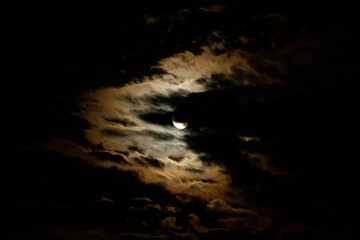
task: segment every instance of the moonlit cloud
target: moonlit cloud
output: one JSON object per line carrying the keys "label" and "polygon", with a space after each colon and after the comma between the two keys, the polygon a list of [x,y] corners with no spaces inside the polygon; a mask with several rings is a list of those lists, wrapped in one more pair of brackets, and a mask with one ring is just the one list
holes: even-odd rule
{"label": "moonlit cloud", "polygon": [[[222,227],[216,230],[228,231],[249,229],[255,233],[266,230],[272,226],[272,222],[245,201],[244,191],[234,183],[230,167],[220,162],[239,161],[250,163],[250,167],[244,163],[242,171],[250,171],[256,174],[261,171],[274,176],[280,174],[289,174],[273,164],[271,156],[251,150],[233,148],[242,159],[213,159],[210,153],[195,150],[194,146],[189,146],[189,136],[196,137],[198,133],[189,128],[179,130],[171,124],[173,112],[180,106],[182,100],[198,94],[205,99],[216,95],[208,95],[204,98],[203,93],[229,88],[272,86],[280,82],[280,76],[286,73],[283,57],[291,51],[285,46],[275,53],[261,52],[251,52],[239,49],[228,49],[227,37],[222,35],[219,31],[213,31],[208,38],[208,45],[201,47],[202,51],[199,55],[189,51],[179,52],[161,60],[152,68],[161,70],[154,74],[133,79],[123,86],[115,87],[105,87],[84,91],[80,98],[80,111],[76,115],[89,122],[89,127],[84,130],[86,139],[95,147],[87,147],[68,140],[58,139],[46,144],[45,148],[73,157],[80,158],[94,166],[104,168],[116,168],[117,170],[135,173],[141,183],[160,185],[180,202],[189,203],[193,196],[206,203],[207,211],[221,215],[217,223]],[[182,210],[172,205],[161,205],[147,198],[133,198],[132,202],[143,202],[141,206],[130,206],[129,211],[136,212],[151,211],[178,214]],[[259,136],[235,132],[232,144],[245,143],[249,145],[268,144],[267,140]],[[188,233],[178,233],[182,228],[174,216],[167,216],[160,222],[163,227],[173,231],[174,236],[184,236]],[[189,216],[189,223],[193,231],[202,234],[215,230],[201,225],[199,216],[192,212]],[[236,111],[253,99],[262,102],[266,98],[259,93],[248,96],[236,95],[233,102],[237,102]],[[276,74],[265,74],[261,71],[265,68],[273,70]],[[223,152],[221,156],[233,157],[232,153]],[[240,36],[243,43],[245,37]]]}
{"label": "moonlit cloud", "polygon": [[[185,201],[193,196],[204,200],[209,203],[215,199],[220,199],[229,203],[243,204],[242,191],[232,185],[232,178],[227,171],[227,167],[217,162],[203,162],[204,153],[194,151],[188,144],[185,137],[192,134],[191,129],[178,130],[171,123],[171,117],[180,102],[172,101],[173,97],[186,99],[189,95],[219,89],[226,85],[225,81],[230,82],[232,86],[242,86],[271,85],[278,82],[278,78],[261,73],[258,66],[270,66],[277,69],[280,73],[284,71],[281,59],[281,53],[275,56],[264,52],[253,53],[238,49],[227,49],[227,37],[222,35],[220,31],[213,31],[208,38],[208,45],[201,47],[201,54],[195,54],[189,51],[180,52],[159,61],[153,68],[160,69],[156,74],[133,79],[125,85],[118,87],[105,87],[83,92],[80,103],[80,112],[76,114],[90,123],[90,127],[85,130],[85,137],[93,146],[100,146],[100,149],[94,149],[64,140],[57,140],[57,146],[63,145],[60,151],[71,157],[79,157],[96,166],[108,168],[114,167],[122,171],[135,172],[141,182],[148,184],[159,184],[172,194],[176,195],[178,200]],[[270,158],[259,154],[243,151],[243,155],[252,165],[272,174],[280,173],[278,169],[269,164]],[[244,142],[261,142],[260,137],[238,135],[239,139]],[[149,121],[156,116],[161,116],[160,121]]]}
{"label": "moonlit cloud", "polygon": [[[101,88],[85,92],[82,96],[81,111],[78,115],[88,121],[91,127],[85,130],[86,137],[94,146],[101,146],[103,150],[96,150],[84,147],[77,144],[59,140],[64,146],[61,150],[70,156],[76,156],[86,159],[89,163],[103,167],[115,167],[123,171],[133,171],[138,173],[139,178],[142,182],[160,184],[173,194],[182,195],[179,199],[194,196],[210,201],[217,197],[225,198],[231,202],[237,202],[236,198],[226,196],[230,189],[231,177],[226,173],[223,165],[203,163],[201,159],[202,155],[190,149],[184,139],[187,130],[179,130],[171,125],[171,117],[168,125],[161,125],[146,121],[141,116],[151,113],[172,113],[176,108],[175,104],[161,100],[173,95],[183,97],[208,90],[207,86],[197,80],[204,77],[210,79],[213,74],[231,75],[235,66],[246,70],[250,70],[240,51],[229,51],[216,56],[208,47],[203,47],[202,54],[196,55],[188,51],[179,53],[161,60],[156,68],[164,69],[165,74],[158,74],[137,79],[121,87],[115,87]],[[156,97],[160,100],[153,101]]]}
{"label": "moonlit cloud", "polygon": [[352,238],[356,223],[350,219],[355,201],[351,196],[351,189],[356,189],[353,164],[358,136],[354,130],[358,124],[355,117],[358,87],[359,51],[358,14],[336,3],[280,1],[276,3],[232,0],[228,1],[178,1],[165,3],[159,1],[90,3],[61,6],[51,1],[17,7],[16,23],[23,24],[24,56],[13,54],[23,62],[19,70],[23,76],[6,92],[10,113],[5,115],[5,142],[10,143],[4,158],[7,196],[12,197],[5,214],[9,226],[5,231],[4,239],[186,239],[190,240],[215,239],[343,239]]}

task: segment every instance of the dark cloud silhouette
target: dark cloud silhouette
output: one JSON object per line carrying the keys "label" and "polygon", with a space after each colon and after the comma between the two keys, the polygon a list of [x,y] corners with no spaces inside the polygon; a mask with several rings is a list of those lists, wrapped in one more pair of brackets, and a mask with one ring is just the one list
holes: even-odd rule
{"label": "dark cloud silhouette", "polygon": [[130,130],[112,129],[104,129],[100,131],[102,132],[101,133],[107,136],[114,137],[119,137],[130,136],[134,134],[149,136],[157,140],[159,140],[164,141],[173,139],[174,137],[173,135],[165,133],[153,131],[154,130],[145,130],[138,132],[134,130]]}
{"label": "dark cloud silhouette", "polygon": [[190,172],[199,173],[200,173],[204,172],[204,170],[193,168],[187,168],[186,170]]}
{"label": "dark cloud silhouette", "polygon": [[149,136],[157,140],[166,141],[174,139],[174,136],[170,134],[164,133],[163,133],[149,130],[145,130],[141,133],[147,136]]}
{"label": "dark cloud silhouette", "polygon": [[144,149],[140,148],[136,146],[131,146],[127,149],[130,151],[134,152],[138,152],[142,154],[144,154]]}
{"label": "dark cloud silhouette", "polygon": [[126,131],[115,129],[105,129],[101,130],[101,132],[102,134],[114,137],[118,137],[127,136],[128,134],[127,135]]}
{"label": "dark cloud silhouette", "polygon": [[140,118],[148,122],[165,126],[167,125],[168,126],[172,125],[172,117],[173,113],[171,112],[159,112],[155,113],[150,113],[141,115]]}
{"label": "dark cloud silhouette", "polygon": [[164,163],[163,163],[160,161],[156,159],[149,157],[145,157],[143,156],[139,158],[135,158],[135,162],[136,161],[141,164],[145,166],[150,166],[160,168],[164,167]]}
{"label": "dark cloud silhouette", "polygon": [[181,162],[184,158],[184,156],[169,156],[169,160],[170,159],[177,162]]}
{"label": "dark cloud silhouette", "polygon": [[126,127],[132,127],[136,126],[136,123],[133,122],[129,120],[125,119],[109,118],[105,118],[106,121],[113,123],[120,124]]}
{"label": "dark cloud silhouette", "polygon": [[[12,184],[17,190],[12,193],[15,200],[11,205],[9,210],[17,213],[18,218],[9,219],[11,225],[19,224],[33,226],[33,230],[39,228],[42,236],[53,236],[50,229],[56,225],[65,232],[70,229],[74,230],[84,228],[103,229],[104,226],[120,227],[119,231],[128,231],[127,227],[126,218],[131,218],[132,214],[128,209],[132,202],[131,198],[137,197],[138,191],[154,199],[166,200],[171,199],[170,195],[159,186],[149,187],[141,184],[134,173],[120,173],[113,168],[99,170],[76,158],[70,158],[50,152],[42,152],[26,151],[22,153],[28,157],[20,162],[23,167],[17,170],[24,178],[12,178]],[[32,228],[17,231],[15,236],[26,238],[28,234],[35,236],[39,233],[32,232]],[[27,198],[21,197],[26,192]],[[122,191],[128,192],[125,196]],[[111,204],[101,204],[111,202]]]}
{"label": "dark cloud silhouette", "polygon": [[95,152],[91,152],[90,155],[94,156],[99,159],[102,160],[108,160],[116,162],[123,164],[129,164],[125,158],[122,155],[114,154],[107,152],[93,151]]}

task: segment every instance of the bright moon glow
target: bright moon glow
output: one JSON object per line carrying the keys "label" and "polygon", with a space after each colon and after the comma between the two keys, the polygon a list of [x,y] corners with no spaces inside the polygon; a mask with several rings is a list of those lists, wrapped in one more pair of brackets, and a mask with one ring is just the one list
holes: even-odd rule
{"label": "bright moon glow", "polygon": [[172,120],[174,121],[172,121],[174,126],[178,129],[185,129],[188,125],[188,123],[184,122],[186,123],[180,122],[179,122]]}

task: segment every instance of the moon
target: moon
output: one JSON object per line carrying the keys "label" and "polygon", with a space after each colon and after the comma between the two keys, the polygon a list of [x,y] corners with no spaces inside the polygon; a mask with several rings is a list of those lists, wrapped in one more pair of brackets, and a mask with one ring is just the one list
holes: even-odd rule
{"label": "moon", "polygon": [[173,125],[178,129],[184,129],[188,126],[188,122],[183,122],[177,121],[176,122],[175,117],[173,117],[172,120]]}

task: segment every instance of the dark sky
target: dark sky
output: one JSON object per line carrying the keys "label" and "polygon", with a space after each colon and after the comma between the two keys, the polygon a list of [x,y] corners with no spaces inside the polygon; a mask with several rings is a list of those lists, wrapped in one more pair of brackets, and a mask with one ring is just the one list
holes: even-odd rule
{"label": "dark sky", "polygon": [[[356,99],[359,88],[359,16],[355,7],[340,1],[195,1],[89,1],[85,3],[57,1],[46,1],[17,6],[11,20],[20,36],[14,43],[21,43],[16,65],[21,78],[14,81],[9,92],[4,94],[10,108],[4,127],[5,151],[2,158],[5,164],[5,239],[281,239],[356,239],[358,235],[358,202],[355,197],[357,188],[356,149],[359,143]],[[189,126],[181,131],[172,125],[173,116],[179,121],[186,121]]]}

